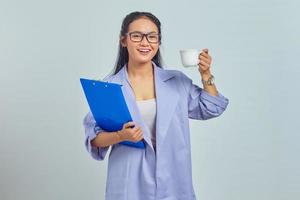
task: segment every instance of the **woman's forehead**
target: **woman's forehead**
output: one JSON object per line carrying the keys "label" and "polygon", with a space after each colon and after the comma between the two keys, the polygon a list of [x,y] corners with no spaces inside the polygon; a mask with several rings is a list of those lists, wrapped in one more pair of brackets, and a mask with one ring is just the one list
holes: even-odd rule
{"label": "woman's forehead", "polygon": [[140,18],[136,20],[135,20],[129,25],[128,32],[137,31],[145,33],[153,32],[157,32],[158,34],[158,29],[155,23],[153,23],[150,19],[144,18]]}

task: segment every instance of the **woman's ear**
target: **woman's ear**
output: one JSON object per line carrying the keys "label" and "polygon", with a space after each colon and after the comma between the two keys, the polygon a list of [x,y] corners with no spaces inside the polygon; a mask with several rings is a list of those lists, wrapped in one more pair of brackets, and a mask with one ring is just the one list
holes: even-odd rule
{"label": "woman's ear", "polygon": [[122,36],[120,38],[120,43],[122,47],[126,47],[127,45],[126,41],[126,37]]}

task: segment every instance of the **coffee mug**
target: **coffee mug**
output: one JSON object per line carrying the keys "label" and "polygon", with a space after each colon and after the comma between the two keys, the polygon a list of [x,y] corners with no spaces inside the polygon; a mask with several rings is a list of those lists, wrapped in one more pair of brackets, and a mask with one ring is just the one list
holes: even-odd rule
{"label": "coffee mug", "polygon": [[184,50],[180,50],[181,60],[182,63],[184,67],[194,67],[198,66],[199,60],[199,55],[201,52],[200,50],[194,49],[182,49]]}

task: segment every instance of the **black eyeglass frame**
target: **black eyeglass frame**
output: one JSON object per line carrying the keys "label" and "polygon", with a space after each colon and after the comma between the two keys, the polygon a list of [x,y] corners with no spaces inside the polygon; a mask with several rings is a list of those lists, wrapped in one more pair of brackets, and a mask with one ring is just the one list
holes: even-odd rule
{"label": "black eyeglass frame", "polygon": [[[129,35],[130,40],[133,42],[141,42],[144,38],[145,36],[147,40],[149,43],[155,44],[160,43],[161,37],[162,36],[158,33],[152,32],[148,33],[144,33],[136,31],[132,32],[126,33],[126,35]],[[158,36],[158,40],[157,42],[153,42],[149,41],[149,40],[148,36],[150,35],[154,35]],[[139,41],[135,40],[132,39],[132,34],[141,34],[142,36],[140,40]]]}

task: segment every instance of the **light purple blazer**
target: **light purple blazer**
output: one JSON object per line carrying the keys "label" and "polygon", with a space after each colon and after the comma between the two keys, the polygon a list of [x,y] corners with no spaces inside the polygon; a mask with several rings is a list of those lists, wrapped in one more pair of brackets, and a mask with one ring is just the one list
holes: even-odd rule
{"label": "light purple blazer", "polygon": [[[156,154],[152,146],[149,130],[143,121],[135,100],[135,96],[129,82],[126,65],[115,75],[109,76],[105,81],[122,84],[122,90],[127,104],[133,120],[143,131],[146,148],[140,149],[118,144],[112,145],[109,156],[105,198],[107,200],[196,200],[192,182],[191,148],[190,143],[189,118],[201,120],[206,120],[221,115],[228,105],[228,99],[218,93],[218,96],[212,96],[201,88],[193,84],[191,79],[179,71],[173,70],[166,70],[158,67],[153,63],[154,68],[155,88],[157,105],[156,128]],[[84,117],[85,137],[86,135],[85,143],[87,150],[95,160],[100,160],[104,159],[109,147],[103,148],[92,147],[90,142],[97,134],[101,134],[102,129],[96,125],[93,117],[90,112]]]}

